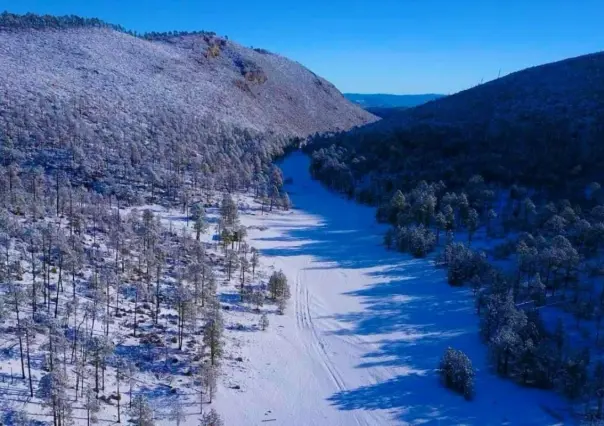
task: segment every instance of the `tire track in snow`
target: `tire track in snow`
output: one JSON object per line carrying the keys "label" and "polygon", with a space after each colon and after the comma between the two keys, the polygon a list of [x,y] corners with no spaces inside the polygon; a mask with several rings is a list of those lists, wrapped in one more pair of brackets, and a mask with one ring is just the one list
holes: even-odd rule
{"label": "tire track in snow", "polygon": [[[317,355],[319,361],[325,369],[338,392],[342,392],[347,390],[343,377],[331,359],[325,345],[324,340],[320,337],[320,332],[316,327],[311,315],[311,297],[308,288],[301,283],[301,276],[308,265],[297,271],[296,278],[296,299],[295,304],[297,325],[299,330],[309,331],[311,341],[307,349],[311,348]],[[364,420],[362,421],[354,411],[352,415],[356,424],[359,426],[366,425],[371,424]]]}
{"label": "tire track in snow", "polygon": [[306,317],[305,316],[305,310],[302,305],[303,296],[303,292],[300,277],[302,270],[298,270],[296,276],[296,296],[295,307],[296,311],[295,313],[297,324],[298,329],[308,329],[309,325]]}

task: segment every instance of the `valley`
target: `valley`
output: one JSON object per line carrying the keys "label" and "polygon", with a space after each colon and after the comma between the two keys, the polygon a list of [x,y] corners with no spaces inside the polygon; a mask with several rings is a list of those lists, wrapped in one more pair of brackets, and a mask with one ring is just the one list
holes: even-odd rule
{"label": "valley", "polygon": [[[309,158],[300,153],[293,153],[280,164],[285,178],[292,177],[293,184],[286,186],[294,206],[293,211],[264,216],[241,216],[242,224],[267,226],[265,231],[249,231],[250,243],[261,251],[265,264],[285,272],[292,287],[292,304],[284,317],[276,317],[271,334],[240,332],[246,343],[242,349],[248,362],[243,370],[232,372],[233,383],[243,383],[244,392],[223,389],[215,403],[228,424],[258,424],[263,419],[276,418],[274,424],[385,425],[412,424],[560,424],[569,415],[567,406],[558,396],[543,391],[524,389],[496,377],[488,366],[485,346],[480,341],[471,291],[449,287],[444,270],[436,269],[431,259],[415,259],[383,249],[381,240],[386,227],[375,223],[375,210],[346,200],[324,188],[308,175]],[[477,398],[470,403],[440,386],[437,370],[440,357],[448,345],[468,353],[477,371],[476,382]]]}
{"label": "valley", "polygon": [[[180,15],[165,22],[148,17],[130,29],[89,16],[0,12],[0,426],[131,424],[138,426],[240,426],[539,425],[600,424],[604,419],[604,153],[604,53],[571,49],[565,58],[528,68],[524,61],[509,63],[516,71],[471,84],[473,72],[491,74],[494,61],[460,60],[467,48],[427,52],[428,44],[403,47],[412,38],[381,34],[390,28],[405,32],[408,25],[390,25],[346,37],[329,25],[322,37],[291,21],[283,28],[263,28],[270,11],[250,5],[213,12],[175,3]],[[220,35],[183,22],[184,16],[223,18],[233,33]],[[350,89],[374,94],[346,93],[296,60],[303,58]],[[169,25],[180,29],[165,32],[139,30]],[[385,88],[424,95],[381,94]],[[241,43],[268,42],[261,48]],[[263,31],[246,31],[261,22]],[[287,42],[288,33],[304,30]]]}

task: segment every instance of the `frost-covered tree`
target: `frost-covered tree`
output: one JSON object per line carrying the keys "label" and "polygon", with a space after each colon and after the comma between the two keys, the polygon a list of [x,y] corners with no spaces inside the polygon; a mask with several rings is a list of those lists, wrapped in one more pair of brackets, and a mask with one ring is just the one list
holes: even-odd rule
{"label": "frost-covered tree", "polygon": [[546,300],[546,288],[542,281],[539,272],[528,282],[529,293],[531,298],[537,306],[541,306],[545,304]]}
{"label": "frost-covered tree", "polygon": [[90,387],[86,389],[84,399],[83,405],[86,410],[87,421],[87,425],[90,426],[90,424],[97,424],[99,421],[97,415],[101,408],[98,396],[94,390]]}
{"label": "frost-covered tree", "polygon": [[264,303],[265,296],[263,291],[259,289],[253,289],[251,293],[251,301],[255,308],[258,313],[262,307]]}
{"label": "frost-covered tree", "polygon": [[268,315],[267,317],[266,313],[263,313],[260,318],[259,326],[262,331],[264,331],[268,328],[269,324]]}
{"label": "frost-covered tree", "polygon": [[205,210],[201,204],[202,203],[196,203],[191,206],[191,217],[193,221],[193,225],[195,232],[196,236],[196,240],[199,241],[201,235],[206,231],[208,227],[208,223],[206,215]]}
{"label": "frost-covered tree", "polygon": [[204,396],[206,396],[209,403],[212,403],[216,390],[218,374],[218,367],[215,365],[209,364],[205,364],[201,366],[199,380],[200,378],[201,390],[201,402],[203,405]]}
{"label": "frost-covered tree", "polygon": [[588,348],[574,353],[563,361],[560,372],[558,376],[558,381],[565,395],[573,400],[583,396],[587,390],[588,380],[590,375],[589,370],[590,356]]}
{"label": "frost-covered tree", "polygon": [[61,368],[54,368],[52,371],[44,375],[40,380],[38,385],[37,396],[43,401],[43,405],[51,410],[55,424],[69,424],[71,420],[72,404],[67,391],[68,387],[66,372]]}
{"label": "frost-covered tree", "polygon": [[466,216],[464,224],[468,231],[468,244],[470,245],[472,241],[473,236],[478,228],[479,226],[479,215],[477,211],[473,208],[469,208]]}
{"label": "frost-covered tree", "polygon": [[409,253],[418,258],[424,257],[433,250],[436,244],[436,238],[434,233],[431,229],[427,228],[422,224],[418,225],[400,226],[396,229],[395,239],[398,250]]}
{"label": "frost-covered tree", "polygon": [[275,271],[269,279],[268,286],[268,290],[272,299],[275,300],[284,292],[288,284],[287,282],[287,278],[283,272],[284,271]]}
{"label": "frost-covered tree", "polygon": [[222,354],[223,350],[223,344],[222,337],[224,326],[219,304],[215,304],[209,310],[203,332],[203,339],[204,345],[209,349],[211,365],[213,366],[217,365]]}
{"label": "frost-covered tree", "polygon": [[291,296],[290,288],[285,275],[282,271],[276,271],[270,276],[268,284],[268,289],[270,296],[277,304],[279,313],[283,314],[287,305],[287,303]]}
{"label": "frost-covered tree", "polygon": [[130,410],[130,414],[131,422],[138,426],[153,426],[155,423],[153,410],[143,394],[137,394],[132,402],[132,406]]}
{"label": "frost-covered tree", "polygon": [[251,249],[251,257],[250,264],[252,268],[252,279],[256,278],[255,277],[255,273],[256,269],[259,265],[260,259],[260,255],[258,251],[258,250],[253,247]]}
{"label": "frost-covered tree", "polygon": [[287,211],[291,209],[292,208],[292,204],[289,196],[287,192],[283,192],[282,196],[281,197],[281,205],[283,209],[283,210]]}
{"label": "frost-covered tree", "polygon": [[436,244],[439,244],[440,236],[440,232],[442,231],[446,231],[447,227],[447,220],[445,216],[442,212],[439,212],[435,215],[434,220],[436,227],[437,232],[436,233]]}
{"label": "frost-covered tree", "polygon": [[475,373],[470,359],[461,351],[448,347],[440,362],[439,371],[442,383],[447,387],[463,395],[465,399],[470,400],[474,394],[474,379]]}
{"label": "frost-covered tree", "polygon": [[447,267],[447,271],[448,283],[452,285],[459,286],[471,280],[475,277],[482,277],[488,272],[489,268],[485,254],[476,252],[467,247],[461,243],[453,243],[446,245],[444,253],[444,260]]}
{"label": "frost-covered tree", "polygon": [[171,406],[169,419],[174,422],[177,426],[181,426],[179,425],[186,420],[186,415],[183,404],[180,398],[173,402]]}
{"label": "frost-covered tree", "polygon": [[209,413],[204,414],[201,420],[201,425],[199,426],[224,426],[224,422],[223,421],[217,412],[213,409],[211,409]]}
{"label": "frost-covered tree", "polygon": [[220,206],[220,213],[222,221],[225,227],[230,228],[235,226],[238,222],[238,207],[233,199],[229,194],[225,193],[222,199]]}

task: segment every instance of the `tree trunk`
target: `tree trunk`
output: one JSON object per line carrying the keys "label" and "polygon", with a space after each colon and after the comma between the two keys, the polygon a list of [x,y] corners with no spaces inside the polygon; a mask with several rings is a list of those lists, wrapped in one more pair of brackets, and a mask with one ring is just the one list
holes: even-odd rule
{"label": "tree trunk", "polygon": [[28,327],[25,328],[26,348],[27,359],[28,375],[29,381],[30,397],[34,396],[33,392],[33,388],[31,372],[30,348],[29,345],[29,336]]}

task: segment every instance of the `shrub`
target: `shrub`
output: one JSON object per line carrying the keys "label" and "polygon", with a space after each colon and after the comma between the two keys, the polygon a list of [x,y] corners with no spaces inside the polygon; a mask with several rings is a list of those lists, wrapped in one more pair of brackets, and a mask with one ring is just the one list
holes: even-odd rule
{"label": "shrub", "polygon": [[463,352],[449,347],[445,352],[441,360],[439,368],[442,383],[448,388],[464,396],[466,400],[472,399],[474,392],[474,379],[475,373],[471,361]]}

